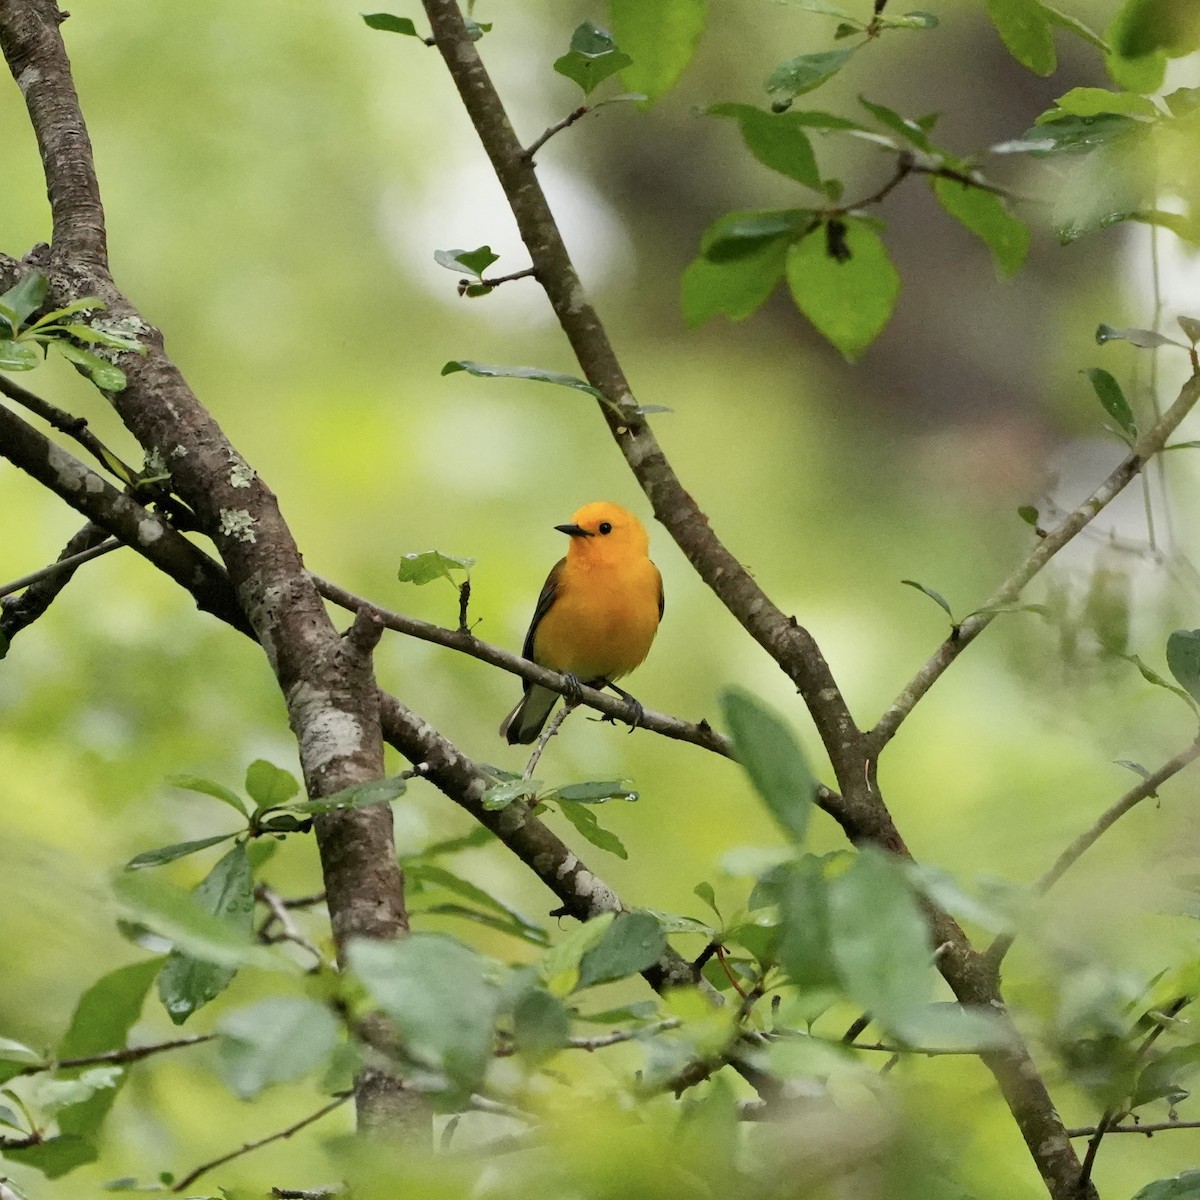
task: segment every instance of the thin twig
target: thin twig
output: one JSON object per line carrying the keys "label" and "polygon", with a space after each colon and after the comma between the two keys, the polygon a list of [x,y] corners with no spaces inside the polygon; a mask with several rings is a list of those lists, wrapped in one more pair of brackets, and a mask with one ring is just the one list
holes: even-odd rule
{"label": "thin twig", "polygon": [[50,1061],[40,1064],[31,1064],[22,1068],[16,1075],[30,1075],[49,1070],[56,1070],[106,1064],[117,1065],[132,1063],[157,1054],[210,1042],[216,1035],[205,1034],[191,1036],[142,1046],[121,1048],[80,1057]]}
{"label": "thin twig", "polygon": [[[564,676],[476,638],[469,630],[444,628],[382,607],[319,576],[312,575],[318,590],[323,597],[348,611],[357,612],[365,608],[372,610],[389,629],[463,653],[561,694],[571,693],[578,684]],[[713,729],[705,720],[693,723],[668,715],[645,710],[639,726],[666,737],[687,742],[729,758],[734,757],[731,740]],[[621,698],[584,686],[580,689],[581,703],[617,720],[628,721],[628,704]],[[826,789],[821,798],[834,795]]]}
{"label": "thin twig", "polygon": [[535,768],[551,738],[556,735],[559,729],[576,706],[568,702],[558,711],[539,736],[531,756],[521,777],[525,780],[531,779]]}
{"label": "thin twig", "polygon": [[[1200,756],[1200,736],[1194,742],[1171,758],[1157,770],[1128,791],[1102,813],[1100,817],[1062,852],[1054,863],[1033,886],[1034,895],[1045,895],[1054,885],[1112,825],[1142,801],[1156,795],[1159,787],[1194,761]],[[1015,933],[1007,933],[997,936],[984,955],[997,969],[1015,940]]]}
{"label": "thin twig", "polygon": [[[1200,1121],[1169,1121],[1163,1122],[1139,1124],[1114,1124],[1104,1129],[1105,1136],[1113,1134],[1141,1134],[1148,1137],[1156,1133],[1180,1129],[1200,1129]],[[1066,1129],[1067,1135],[1072,1138],[1089,1137],[1094,1136],[1099,1130],[1099,1126],[1086,1126]]]}
{"label": "thin twig", "polygon": [[332,1112],[352,1098],[353,1092],[342,1092],[321,1108],[284,1129],[253,1141],[244,1143],[240,1148],[199,1165],[174,1184],[170,1190],[174,1193],[183,1192],[200,1177],[217,1167],[273,1142],[288,1138]]}
{"label": "thin twig", "polygon": [[[1102,1140],[1115,1126],[1123,1114],[1121,1110],[1111,1106],[1102,1116],[1089,1141],[1079,1176],[1079,1187],[1081,1191],[1088,1186]],[[1135,1070],[1141,1066],[1155,1042],[1168,1027],[1167,1021],[1159,1021],[1145,1036],[1134,1057],[1131,1067]],[[1186,995],[1177,999],[1163,1014],[1166,1018],[1172,1018],[1192,1001],[1192,997]]]}
{"label": "thin twig", "polygon": [[44,420],[54,429],[72,438],[91,455],[105,470],[126,485],[138,474],[104,445],[91,431],[85,418],[76,417],[11,380],[8,376],[0,373],[0,392]]}
{"label": "thin twig", "polygon": [[[292,919],[288,907],[279,895],[266,885],[259,885],[255,890],[255,897],[268,907],[270,915],[258,931],[258,939],[265,942],[284,940],[299,946],[313,956],[317,969],[332,969],[332,965],[325,958],[317,947],[304,937]],[[281,933],[277,935],[269,934],[270,926],[276,923],[280,926]]]}
{"label": "thin twig", "polygon": [[115,540],[111,540],[87,550],[57,560],[52,564],[0,586],[0,599],[22,590],[43,579],[49,579],[66,572],[71,572],[84,563],[114,550],[123,544]]}
{"label": "thin twig", "polygon": [[578,107],[561,120],[550,126],[523,151],[526,160],[531,163],[537,153],[546,142],[556,134],[569,127],[591,111],[591,107],[585,104]]}
{"label": "thin twig", "polygon": [[[669,1018],[649,1025],[627,1030],[618,1030],[605,1035],[590,1037],[569,1037],[563,1048],[578,1049],[590,1052],[627,1042],[647,1039],[662,1032],[678,1028],[683,1023],[677,1018]],[[495,1057],[510,1057],[516,1053],[517,1047],[513,1041],[504,1041],[495,1050]]]}
{"label": "thin twig", "polygon": [[1041,539],[1026,559],[976,612],[965,619],[911,680],[865,738],[873,756],[877,756],[918,702],[966,647],[973,642],[1001,610],[1010,606],[1041,569],[1084,528],[1138,475],[1145,463],[1162,449],[1167,440],[1200,399],[1200,374],[1193,374],[1183,385],[1178,397],[1160,421],[1142,435],[1130,452],[1088,499]]}

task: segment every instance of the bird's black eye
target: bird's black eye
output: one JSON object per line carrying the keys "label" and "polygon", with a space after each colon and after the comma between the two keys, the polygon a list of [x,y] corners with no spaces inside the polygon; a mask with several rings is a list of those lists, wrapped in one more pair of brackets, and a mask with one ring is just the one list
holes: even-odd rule
{"label": "bird's black eye", "polygon": [[598,527],[600,535],[606,535],[612,532],[612,524],[606,521],[601,523]]}

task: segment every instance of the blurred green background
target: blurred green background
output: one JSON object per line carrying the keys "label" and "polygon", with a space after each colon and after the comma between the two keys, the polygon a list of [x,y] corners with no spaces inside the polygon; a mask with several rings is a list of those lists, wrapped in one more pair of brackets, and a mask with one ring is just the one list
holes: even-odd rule
{"label": "blurred green background", "polygon": [[[78,6],[64,28],[101,175],[116,281],[166,334],[168,350],[241,452],[277,493],[310,568],[384,605],[452,625],[457,601],[450,586],[404,587],[394,580],[400,555],[433,548],[474,558],[472,611],[480,638],[518,649],[543,575],[564,549],[553,527],[589,499],[608,498],[650,513],[587,398],[539,384],[438,375],[449,358],[577,370],[535,284],[520,280],[479,301],[461,300],[433,250],[489,244],[502,254],[496,273],[526,266],[497,187],[435,50],[364,27],[357,6],[331,3],[126,3]],[[648,112],[615,104],[557,137],[538,155],[545,187],[642,403],[671,406],[653,425],[681,479],[769,594],[816,635],[860,723],[869,726],[948,631],[940,609],[898,581],[913,578],[945,594],[960,617],[979,605],[1034,543],[1017,505],[1077,504],[1121,457],[1081,369],[1108,366],[1146,412],[1146,358],[1092,341],[1095,326],[1151,323],[1149,235],[1123,226],[1059,248],[1037,202],[1020,210],[1036,227],[1034,253],[1015,281],[997,282],[985,248],[942,214],[922,180],[909,180],[880,210],[904,287],[890,327],[856,367],[847,366],[779,296],[747,323],[683,327],[677,284],[706,224],[728,209],[787,203],[790,186],[746,155],[733,124],[697,115],[717,100],[763,102],[762,79],[783,57],[827,46],[831,21],[782,5],[741,1],[712,6],[710,33],[680,86]],[[0,665],[0,876],[5,886],[0,1034],[50,1046],[88,982],[139,953],[116,933],[107,880],[135,852],[225,829],[221,807],[163,784],[173,770],[238,784],[252,758],[297,766],[283,708],[259,651],[203,614],[131,553],[91,563]],[[1171,455],[1167,493],[1154,480],[1155,554],[1136,487],[1030,589],[1062,617],[1003,617],[922,703],[882,762],[881,786],[915,856],[958,876],[1028,882],[1133,779],[1118,757],[1155,766],[1192,736],[1185,707],[1100,650],[1115,639],[1160,669],[1167,631],[1197,623],[1192,462]],[[748,884],[723,866],[731,848],[778,840],[734,765],[684,746],[574,716],[538,771],[551,782],[629,776],[642,799],[599,812],[631,851],[626,863],[584,845],[580,855],[630,903],[701,916],[691,888],[708,878],[727,910],[744,905]],[[1194,950],[1195,926],[1173,918],[1198,841],[1187,776],[1123,822],[1040,909],[1007,966],[1011,997],[1048,1018],[1083,962],[1140,980]],[[964,154],[1019,135],[1069,86],[1104,83],[1095,54],[1061,37],[1059,73],[1040,81],[1010,59],[977,4],[937,3],[937,30],[889,35],[813,98],[816,107],[853,114],[857,92],[911,115],[942,110],[941,140]],[[64,1198],[113,1175],[184,1167],[316,1107],[312,1096],[273,1093],[253,1107],[232,1099],[189,1055],[135,1074],[118,1107],[102,1162],[34,1194]],[[789,684],[696,579],[663,530],[652,525],[652,550],[666,580],[667,614],[651,657],[628,685],[650,709],[715,719],[720,690],[741,683],[789,714],[822,778],[830,779],[818,742]],[[515,679],[436,647],[389,634],[376,657],[379,680],[474,758],[519,770],[525,759],[495,734],[520,687]],[[526,143],[576,105],[578,92],[550,69],[577,23],[602,11],[544,0],[475,13],[497,24],[480,47]],[[1042,1190],[982,1067],[921,1066],[913,1111],[956,1109],[979,1186],[1032,1197]],[[17,256],[49,233],[40,163],[16,87],[0,87],[0,246]],[[51,561],[81,519],[0,462],[0,576],[11,579]],[[1106,1146],[1097,1176],[1119,1196],[1198,1157],[1184,1134]],[[464,855],[455,869],[540,920],[555,901],[521,866],[493,846]],[[84,381],[53,361],[24,382],[77,414],[134,463],[134,445]],[[441,795],[419,785],[395,808],[403,853],[469,827]],[[229,1180],[335,1175],[314,1138],[240,1163]],[[852,196],[874,191],[891,167],[870,145],[820,142]],[[308,892],[320,885],[312,843],[291,838],[266,872],[279,891]],[[1053,195],[1050,171],[1006,158],[996,172],[1024,196]],[[1162,235],[1167,318],[1196,273]],[[249,977],[193,1022],[200,1028],[257,993]],[[1059,1090],[1068,1125],[1095,1120],[1085,1097]],[[493,955],[521,957],[522,946],[470,932]],[[150,1004],[139,1036],[166,1036],[167,1019]],[[814,849],[840,848],[840,832],[818,818]],[[1113,5],[1079,3],[1072,11],[1102,27]],[[209,865],[192,858],[167,870],[186,885]]]}

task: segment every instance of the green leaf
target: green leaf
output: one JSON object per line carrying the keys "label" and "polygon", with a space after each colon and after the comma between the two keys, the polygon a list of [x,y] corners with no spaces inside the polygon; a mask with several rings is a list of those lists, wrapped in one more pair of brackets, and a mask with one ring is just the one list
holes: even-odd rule
{"label": "green leaf", "polygon": [[580,977],[579,967],[584,955],[603,940],[618,914],[606,912],[591,919],[572,932],[562,941],[547,950],[543,956],[541,967],[542,976],[552,994],[562,997],[571,993],[577,985]]}
{"label": "green leaf", "polygon": [[999,196],[988,190],[944,178],[934,178],[933,189],[940,204],[947,213],[982,240],[991,252],[997,273],[1002,278],[1011,277],[1022,266],[1030,246],[1031,236],[1028,227],[1008,210]]}
{"label": "green leaf", "polygon": [[484,271],[499,259],[499,256],[493,253],[490,246],[485,245],[472,250],[453,249],[435,251],[434,256],[436,262],[450,270],[457,272],[465,270],[480,279]]}
{"label": "green leaf", "polygon": [[1135,440],[1138,435],[1138,428],[1131,408],[1117,380],[1106,370],[1099,368],[1089,369],[1086,373],[1103,407],[1125,433]]}
{"label": "green leaf", "polygon": [[529,920],[517,911],[490,893],[444,868],[425,862],[410,862],[405,869],[409,881],[425,885],[439,886],[476,904],[500,914],[508,925],[514,926],[526,937],[545,944],[548,935],[543,927]]}
{"label": "green leaf", "polygon": [[1144,680],[1153,685],[1164,689],[1180,697],[1193,711],[1197,711],[1196,701],[1189,690],[1172,685],[1134,654],[1118,654],[1118,656],[1133,664],[1138,670]]}
{"label": "green leaf", "polygon": [[148,353],[148,348],[134,338],[98,329],[88,325],[72,323],[57,324],[46,327],[42,332],[64,332],[80,340],[120,350],[144,354]]}
{"label": "green leaf", "polygon": [[0,371],[23,371],[35,369],[42,360],[42,356],[35,345],[28,342],[0,339]]}
{"label": "green leaf", "polygon": [[1039,510],[1034,506],[1028,505],[1018,506],[1017,511],[1018,515],[1024,522],[1032,527],[1036,528],[1040,518]]}
{"label": "green leaf", "polygon": [[899,290],[899,277],[877,232],[862,219],[829,222],[825,227],[827,237],[810,234],[788,248],[785,273],[795,303],[804,316],[850,361],[855,360],[880,333],[891,315]]}
{"label": "green leaf", "polygon": [[331,1054],[339,1039],[341,1026],[325,1006],[305,997],[277,997],[225,1014],[217,1024],[216,1031],[220,1036],[217,1057],[218,1071],[231,1090],[243,1100],[252,1099],[268,1086],[301,1078],[314,1070]]}
{"label": "green leaf", "polygon": [[936,1047],[941,1049],[962,1052],[979,1052],[991,1050],[1011,1050],[1017,1047],[1016,1033],[999,1013],[985,1008],[940,1001],[915,1010],[906,1017],[897,1031],[911,1045]]}
{"label": "green leaf", "polygon": [[1121,340],[1126,341],[1139,348],[1155,348],[1167,345],[1181,346],[1183,345],[1153,330],[1134,328],[1115,328],[1101,323],[1096,330],[1095,339],[1098,344],[1104,344],[1112,340]]}
{"label": "green leaf", "polygon": [[[156,958],[121,967],[101,977],[80,998],[69,1026],[55,1052],[58,1060],[86,1057],[126,1047],[130,1030],[140,1017],[146,994],[162,965],[162,960]],[[113,1086],[95,1089],[91,1096],[60,1111],[57,1118],[60,1132],[90,1139],[95,1137],[126,1078],[123,1071],[113,1082]],[[78,1078],[83,1068],[67,1069],[58,1072],[62,1078]]]}
{"label": "green leaf", "polygon": [[679,914],[667,912],[661,910],[648,908],[639,911],[645,911],[655,918],[663,932],[667,934],[692,934],[703,935],[709,938],[713,937],[716,931],[712,926],[696,919]]}
{"label": "green leaf", "polygon": [[938,27],[940,21],[934,14],[918,10],[904,14],[900,17],[886,18],[881,22],[883,28],[933,29]]}
{"label": "green leaf", "polygon": [[723,923],[724,919],[716,903],[714,888],[708,883],[703,881],[694,887],[693,892],[717,917],[719,922]]}
{"label": "green leaf", "polygon": [[[1086,234],[1126,220],[1137,219],[1153,209],[1158,155],[1154,126],[1133,120],[1132,128],[1120,137],[1111,140],[1074,164],[1058,186],[1052,219],[1060,241],[1067,244]],[[1114,115],[1102,114],[1096,117],[1076,119],[1098,121],[1119,119]]]}
{"label": "green leaf", "polygon": [[1193,2],[1176,0],[1126,0],[1116,19],[1110,35],[1115,53],[1124,59],[1137,59],[1160,51],[1173,59],[1200,49],[1200,11]]}
{"label": "green leaf", "polygon": [[1090,117],[1105,113],[1114,113],[1132,117],[1158,118],[1162,113],[1152,101],[1143,96],[1128,92],[1116,92],[1097,87],[1076,87],[1057,100],[1058,108],[1068,114],[1080,117]]}
{"label": "green leaf", "polygon": [[577,84],[587,96],[602,81],[632,64],[634,59],[619,50],[611,35],[591,22],[584,22],[573,32],[569,53],[554,61],[554,70]]}
{"label": "green leaf", "polygon": [[777,951],[780,964],[794,983],[805,989],[830,988],[838,982],[838,975],[831,944],[829,888],[821,858],[806,854],[797,862],[781,869],[778,903],[782,928]]}
{"label": "green leaf", "polygon": [[0,1062],[10,1062],[23,1065],[33,1065],[45,1062],[45,1057],[26,1045],[13,1039],[0,1037]]}
{"label": "green leaf", "polygon": [[366,25],[372,29],[391,32],[407,36],[420,37],[412,19],[400,17],[384,12],[378,12],[369,14],[361,14]]}
{"label": "green leaf", "polygon": [[545,382],[581,391],[602,399],[600,391],[581,379],[562,373],[533,367],[513,367],[483,364],[469,360],[454,360],[445,364],[440,373],[444,376],[463,371],[474,376],[484,378],[512,378]]}
{"label": "green leaf", "polygon": [[1166,1098],[1171,1105],[1178,1104],[1189,1095],[1190,1088],[1182,1086],[1200,1067],[1200,1044],[1177,1046],[1163,1053],[1146,1065],[1139,1074],[1129,1107],[1135,1108],[1158,1099]]}
{"label": "green leaf", "polygon": [[265,760],[259,759],[251,763],[247,770],[245,781],[245,790],[254,802],[258,811],[284,804],[299,791],[299,785],[294,777],[288,772]]}
{"label": "green leaf", "polygon": [[447,555],[435,550],[424,552],[402,555],[397,577],[399,581],[422,586],[438,579],[445,579],[454,584],[451,572],[458,570],[469,572],[477,560],[471,557]]}
{"label": "green leaf", "polygon": [[167,776],[166,781],[171,786],[211,796],[230,806],[245,817],[249,817],[249,811],[241,797],[231,790],[216,782],[205,778],[186,774],[174,774]]}
{"label": "green leaf", "polygon": [[1072,15],[1061,10],[1042,0],[1041,7],[1047,18],[1050,22],[1073,33],[1103,53],[1108,53],[1110,47],[1104,39],[1087,25]]}
{"label": "green leaf", "polygon": [[[158,977],[158,994],[172,1021],[178,1025],[222,992],[233,979],[238,961],[244,961],[253,931],[254,879],[244,846],[239,844],[228,852],[194,890],[190,898],[195,912],[181,939],[178,935],[183,913],[174,914],[176,927],[162,930],[177,941]],[[125,876],[126,880],[142,880],[142,876]]]}
{"label": "green leaf", "polygon": [[138,854],[125,865],[124,870],[128,871],[166,864],[237,836],[237,831],[208,838],[165,846]]}
{"label": "green leaf", "polygon": [[1132,1200],[1200,1200],[1200,1169],[1186,1170],[1173,1177],[1158,1180],[1147,1185],[1136,1193]]}
{"label": "green leaf", "polygon": [[1006,46],[1016,59],[1036,74],[1046,76],[1052,74],[1057,64],[1050,16],[1038,0],[988,0],[987,7],[989,16]]}
{"label": "green leaf", "polygon": [[622,859],[628,859],[628,853],[624,845],[616,835],[600,826],[599,821],[591,809],[581,804],[560,799],[558,803],[560,811],[583,837],[593,845]]}
{"label": "green leaf", "polygon": [[124,371],[99,355],[60,339],[54,339],[54,345],[65,358],[82,368],[96,386],[104,391],[117,392],[123,390],[126,385],[126,377]]}
{"label": "green leaf", "polygon": [[326,797],[293,803],[286,806],[288,812],[305,815],[326,813],[338,810],[364,808],[393,801],[406,791],[407,781],[398,775],[371,781],[343,789]]}
{"label": "green leaf", "polygon": [[754,210],[726,214],[710,225],[701,238],[700,250],[705,259],[722,263],[729,260],[739,259],[753,253],[767,243],[782,239],[789,241],[813,225],[814,213],[807,209],[789,209],[785,210]]}
{"label": "green leaf", "polygon": [[934,152],[926,131],[917,122],[902,116],[890,108],[870,101],[860,94],[858,98],[860,104],[868,110],[882,124],[905,140],[928,153]]}
{"label": "green leaf", "polygon": [[499,782],[488,786],[481,799],[482,806],[489,811],[496,811],[504,808],[517,800],[535,795],[542,785],[540,781],[531,779],[527,780],[518,778]]}
{"label": "green leaf", "polygon": [[955,623],[955,618],[948,602],[942,594],[916,581],[906,579],[899,581],[904,585],[909,586],[923,593],[940,606]]}
{"label": "green leaf", "polygon": [[723,715],[737,755],[757,792],[786,836],[797,845],[803,842],[816,787],[803,754],[790,729],[779,717],[754,696],[740,689],[728,689],[719,696]]}
{"label": "green leaf", "polygon": [[22,323],[44,303],[48,290],[48,281],[46,275],[39,270],[34,269],[25,275],[12,287],[0,295],[0,304],[14,314],[18,324]]}
{"label": "green leaf", "polygon": [[639,798],[639,793],[632,789],[630,780],[610,780],[608,781],[592,781],[567,785],[551,790],[543,795],[544,800],[563,800],[586,804],[600,804],[612,799],[635,801]]}
{"label": "green leaf", "polygon": [[629,90],[644,93],[652,103],[673,86],[692,58],[707,21],[707,0],[655,0],[654,4],[641,0],[609,0],[609,15],[616,42],[634,61],[623,72],[623,82]]}
{"label": "green leaf", "polygon": [[829,914],[832,954],[848,994],[860,1007],[888,1030],[902,1031],[906,1019],[926,1004],[933,982],[927,925],[901,863],[869,844],[863,847],[854,866],[829,883]]}
{"label": "green leaf", "polygon": [[56,324],[64,318],[83,311],[104,311],[107,306],[102,300],[94,296],[87,296],[73,302],[66,306],[47,313],[29,326],[29,330],[36,330],[52,324]]}
{"label": "green leaf", "polygon": [[539,1066],[567,1043],[570,1032],[570,1015],[560,1000],[541,988],[531,988],[519,998],[513,1012],[513,1025],[514,1041],[517,1051],[534,1066]]}
{"label": "green leaf", "polygon": [[1166,649],[1166,657],[1168,668],[1175,679],[1194,700],[1200,700],[1200,630],[1177,630],[1169,636]]}
{"label": "green leaf", "polygon": [[404,1058],[429,1073],[419,1085],[438,1096],[448,1107],[463,1104],[480,1086],[492,1058],[494,1017],[500,995],[488,978],[489,968],[485,959],[456,940],[439,934],[414,933],[394,942],[354,939],[347,947],[348,963],[379,1007],[392,1019]]}
{"label": "green leaf", "polygon": [[828,81],[844,67],[859,47],[855,46],[846,48],[800,55],[783,63],[771,73],[765,84],[768,94],[789,100],[813,90]]}
{"label": "green leaf", "polygon": [[1200,342],[1200,320],[1186,316],[1179,316],[1177,319],[1178,324],[1188,338],[1189,342],[1194,346]]}
{"label": "green leaf", "polygon": [[49,1138],[32,1146],[21,1148],[5,1147],[3,1151],[5,1159],[33,1168],[43,1173],[47,1178],[54,1179],[64,1175],[81,1165],[95,1161],[98,1156],[97,1151],[89,1141],[74,1135],[61,1135]]}
{"label": "green leaf", "polygon": [[655,917],[648,913],[635,911],[619,913],[599,943],[585,953],[580,961],[578,988],[584,988],[630,976],[648,968],[658,961],[667,945],[666,935]]}
{"label": "green leaf", "polygon": [[743,139],[748,149],[760,163],[810,188],[819,189],[821,180],[812,147],[804,131],[804,121],[796,121],[797,113],[773,114],[748,105],[727,103],[711,106],[708,111],[711,115],[733,117],[738,121]]}

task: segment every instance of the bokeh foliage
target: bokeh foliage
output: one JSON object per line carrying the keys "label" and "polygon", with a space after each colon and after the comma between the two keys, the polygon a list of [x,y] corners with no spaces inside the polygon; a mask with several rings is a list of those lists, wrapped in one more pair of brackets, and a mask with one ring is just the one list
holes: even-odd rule
{"label": "bokeh foliage", "polygon": [[[851,1056],[838,1037],[862,1010],[878,1018],[869,1039],[954,1050],[988,1044],[988,1021],[962,1020],[932,970],[918,896],[928,893],[981,936],[1019,929],[1005,981],[1071,1126],[1134,1094],[1155,1121],[1183,1100],[1195,1045],[1171,1022],[1151,1074],[1136,1053],[1149,1014],[1196,990],[1194,837],[1186,779],[1131,817],[1044,902],[1023,893],[1069,840],[1136,778],[1115,759],[1151,768],[1194,736],[1194,715],[1129,661],[1188,686],[1187,647],[1166,635],[1196,622],[1189,450],[1169,456],[1170,507],[1153,484],[1154,548],[1136,495],[1035,587],[1040,610],[1004,616],[926,700],[886,759],[884,786],[923,871],[847,851],[833,826],[786,796],[800,742],[821,777],[820,748],[788,688],[658,535],[668,618],[635,691],[652,708],[712,719],[739,737],[753,779],[714,755],[573,717],[539,770],[549,788],[630,779],[638,802],[552,800],[549,820],[640,913],[559,929],[539,885],[419,780],[394,802],[418,932],[402,946],[365,948],[348,984],[197,918],[183,892],[207,877],[212,909],[250,926],[253,875],[286,896],[320,886],[302,810],[264,761],[295,770],[282,710],[258,655],[121,554],[92,565],[0,665],[0,756],[8,789],[0,851],[9,897],[0,1033],[18,1042],[3,1070],[176,1034],[150,986],[217,1041],[116,1074],[27,1075],[17,1094],[64,1137],[39,1165],[55,1175],[105,1130],[97,1158],[55,1184],[22,1172],[30,1195],[71,1196],[122,1174],[152,1180],[307,1115],[347,1081],[358,1059],[331,1013],[381,1006],[400,1022],[410,1071],[450,1110],[481,1089],[543,1119],[554,1152],[513,1154],[492,1180],[496,1192],[579,1190],[589,1195],[781,1194],[1038,1195],[1040,1189],[1006,1112],[970,1055],[906,1056],[882,1079],[883,1052]],[[1194,236],[1196,106],[1161,73],[1196,40],[1152,2],[1067,17],[1034,0],[951,6],[871,30],[870,13],[743,3],[706,15],[701,3],[671,3],[666,34],[643,0],[615,0],[607,14],[549,5],[485,14],[484,51],[528,141],[589,94],[644,93],[654,105],[608,104],[539,151],[550,191],[646,405],[680,474],[762,584],[815,632],[854,708],[868,724],[947,630],[943,614],[899,581],[914,579],[961,620],[1037,537],[1016,509],[1048,522],[1120,457],[1106,419],[1130,435],[1180,370],[1166,353],[1093,342],[1094,329],[1151,325],[1149,216],[1160,252]],[[597,496],[639,502],[579,390],[439,371],[450,361],[576,373],[529,281],[461,297],[434,252],[489,245],[500,259],[455,257],[476,280],[525,265],[435,54],[333,5],[171,8],[140,0],[113,13],[79,10],[65,27],[96,148],[118,272],[233,440],[276,491],[312,568],[386,604],[452,625],[454,589],[397,582],[404,555],[431,549],[472,560],[472,613],[482,637],[515,647],[556,542],[550,527]],[[475,1193],[478,1163],[386,1158],[330,1134],[346,1110],[305,1137],[234,1164],[220,1181],[240,1196],[346,1176],[360,1195]],[[477,759],[520,771],[493,735],[516,682],[433,646],[392,638],[377,655],[380,679]],[[677,1073],[730,1047],[738,1004],[733,982],[784,997],[753,1031],[792,1030],[751,1050],[809,1106],[784,1130],[737,1121],[746,1086],[724,1074],[672,1100]],[[9,251],[47,236],[38,164],[15,88],[0,94],[5,175],[0,222]],[[0,466],[6,579],[47,561],[78,519]],[[1196,1161],[1185,1132],[1106,1142],[1096,1179],[1118,1197]],[[239,822],[210,795],[166,782],[209,780],[297,827],[113,875],[150,848],[221,837]],[[690,993],[654,1001],[636,978],[668,937],[691,958],[719,940],[705,974],[732,1002],[715,1011]],[[1006,141],[984,167],[1006,193],[1055,199],[1018,205],[944,175],[905,179],[879,211],[828,213],[885,185],[899,160],[970,174],[977,150]],[[86,383],[51,360],[36,383],[136,462],[134,450]],[[448,1145],[522,1133],[526,1121],[494,1112],[463,1116]],[[639,1035],[591,1055],[563,1043],[619,1027]],[[632,59],[604,78],[606,53]]]}

